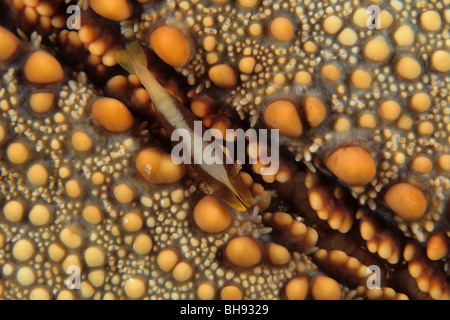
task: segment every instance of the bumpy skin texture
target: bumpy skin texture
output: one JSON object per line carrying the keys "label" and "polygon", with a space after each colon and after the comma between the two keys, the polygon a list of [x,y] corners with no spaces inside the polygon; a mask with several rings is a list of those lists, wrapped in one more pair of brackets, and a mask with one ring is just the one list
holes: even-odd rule
{"label": "bumpy skin texture", "polygon": [[[413,232],[408,220],[385,201],[384,195],[391,186],[399,182],[407,182],[417,187],[426,199],[426,210],[413,220],[432,225],[440,225],[449,191],[449,172],[441,163],[449,153],[448,97],[449,83],[448,66],[450,57],[444,42],[448,29],[448,12],[442,3],[395,2],[381,6],[381,28],[369,29],[366,23],[370,15],[366,11],[366,4],[358,1],[304,2],[288,2],[270,1],[263,4],[225,4],[214,6],[214,1],[198,3],[182,2],[166,6],[160,3],[142,5],[144,12],[132,22],[146,21],[137,28],[129,21],[123,24],[122,31],[127,38],[139,39],[157,51],[159,46],[151,41],[152,35],[161,31],[161,24],[180,28],[191,45],[191,59],[183,66],[175,65],[199,91],[208,86],[222,88],[221,100],[229,108],[233,108],[253,125],[280,129],[283,144],[295,158],[312,164],[316,159],[324,162],[325,166],[351,188],[355,198],[372,209],[388,207],[400,228],[408,230],[408,235],[425,240],[434,228],[421,227]],[[341,148],[342,161],[330,169],[330,156]],[[424,157],[431,167],[423,170],[413,164],[416,157]],[[291,115],[282,106],[287,100],[293,103],[299,116]],[[357,146],[368,154],[362,157],[349,151]],[[278,102],[279,114],[273,113],[273,105]],[[345,164],[355,167],[351,173]],[[310,102],[313,97],[319,102]]]}
{"label": "bumpy skin texture", "polygon": [[[67,31],[64,1],[5,1],[1,2],[14,19],[1,21],[0,70],[3,89],[0,93],[0,169],[2,173],[0,204],[0,297],[17,299],[144,298],[187,299],[449,299],[448,250],[449,163],[448,48],[445,43],[450,13],[441,2],[422,2],[418,8],[414,1],[394,1],[381,5],[381,29],[367,29],[365,8],[370,4],[357,1],[299,2],[209,1],[154,2],[122,0],[107,9],[102,1],[82,1],[93,8],[82,11],[82,29]],[[164,166],[156,167],[158,180],[148,179],[153,156],[166,153],[166,138],[154,118],[148,96],[137,80],[116,67],[115,52],[133,38],[149,48],[150,69],[179,100],[187,103],[206,126],[220,129],[253,126],[283,129],[281,171],[273,176],[259,176],[261,164],[244,169],[243,178],[262,210],[239,215],[219,199],[203,194],[201,183],[189,168],[180,168],[174,176]],[[381,266],[382,289],[367,289],[368,269],[371,265]],[[69,266],[81,267],[81,289],[71,291],[64,282],[70,276]],[[46,48],[33,35],[31,45],[14,34],[17,27],[28,34],[37,29]],[[119,97],[113,115],[92,106]],[[51,73],[31,59],[37,53],[49,61]],[[296,117],[278,117],[274,106],[288,108]],[[174,68],[182,77],[169,78],[174,74],[160,71]],[[268,188],[275,191],[270,201],[266,196]],[[72,74],[73,70],[87,70],[87,74]],[[60,48],[58,56],[49,47]],[[138,155],[147,155],[143,162]]]}

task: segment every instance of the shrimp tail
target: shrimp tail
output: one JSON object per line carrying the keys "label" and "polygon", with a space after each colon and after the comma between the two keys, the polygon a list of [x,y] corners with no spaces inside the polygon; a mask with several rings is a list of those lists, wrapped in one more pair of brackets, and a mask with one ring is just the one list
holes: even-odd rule
{"label": "shrimp tail", "polygon": [[116,53],[117,61],[121,66],[123,68],[131,74],[137,74],[137,65],[147,68],[147,58],[143,49],[136,41],[134,41],[126,45],[126,50],[121,50]]}

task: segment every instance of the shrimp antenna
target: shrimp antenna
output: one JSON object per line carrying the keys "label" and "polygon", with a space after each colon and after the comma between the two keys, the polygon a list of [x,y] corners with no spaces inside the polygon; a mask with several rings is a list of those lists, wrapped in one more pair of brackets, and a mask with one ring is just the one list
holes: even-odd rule
{"label": "shrimp antenna", "polygon": [[147,59],[145,53],[143,49],[138,42],[134,41],[126,45],[126,50],[121,50],[116,53],[117,61],[123,68],[131,74],[136,74],[136,64],[138,64],[146,68],[147,68]]}

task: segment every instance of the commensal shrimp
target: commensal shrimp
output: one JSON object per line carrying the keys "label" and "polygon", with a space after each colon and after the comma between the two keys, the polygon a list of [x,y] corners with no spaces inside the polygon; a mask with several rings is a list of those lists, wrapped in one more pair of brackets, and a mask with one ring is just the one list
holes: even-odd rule
{"label": "commensal shrimp", "polygon": [[[146,88],[158,114],[158,119],[170,137],[176,129],[182,129],[186,132],[189,132],[191,144],[187,149],[192,152],[189,156],[194,160],[194,141],[199,141],[195,137],[194,122],[199,121],[196,117],[190,110],[171,95],[160,85],[147,68],[147,59],[144,50],[137,42],[133,42],[127,45],[127,49],[117,52],[117,60],[122,67],[128,72],[137,76],[144,87]],[[207,164],[203,162],[189,161],[202,179],[208,186],[209,191],[216,194],[222,198],[236,210],[244,213],[251,205],[253,201],[252,196],[239,174],[238,164],[228,164],[224,161]],[[202,140],[202,152],[207,148],[207,144]],[[202,133],[206,130],[202,126]]]}

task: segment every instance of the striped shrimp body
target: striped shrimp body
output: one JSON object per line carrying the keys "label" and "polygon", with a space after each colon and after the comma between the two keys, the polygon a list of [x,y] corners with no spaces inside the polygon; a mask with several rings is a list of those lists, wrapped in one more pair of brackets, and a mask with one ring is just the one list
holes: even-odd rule
{"label": "striped shrimp body", "polygon": [[[194,160],[194,142],[199,140],[195,136],[194,125],[195,121],[199,121],[193,113],[175,98],[171,95],[160,85],[147,68],[147,59],[144,50],[137,42],[133,42],[127,45],[127,49],[117,53],[117,59],[120,65],[131,74],[135,74],[148,92],[157,112],[159,120],[168,134],[171,135],[176,130],[182,129],[184,132],[188,132],[191,144],[187,149],[191,152],[190,156],[191,160]],[[244,212],[251,206],[252,201],[252,197],[239,174],[239,169],[237,164],[225,164],[224,161],[207,164],[203,161],[198,162],[191,161],[193,167],[207,185],[208,192],[216,194],[222,198],[237,211]],[[202,152],[208,145],[202,138]],[[202,128],[202,135],[205,129]]]}

